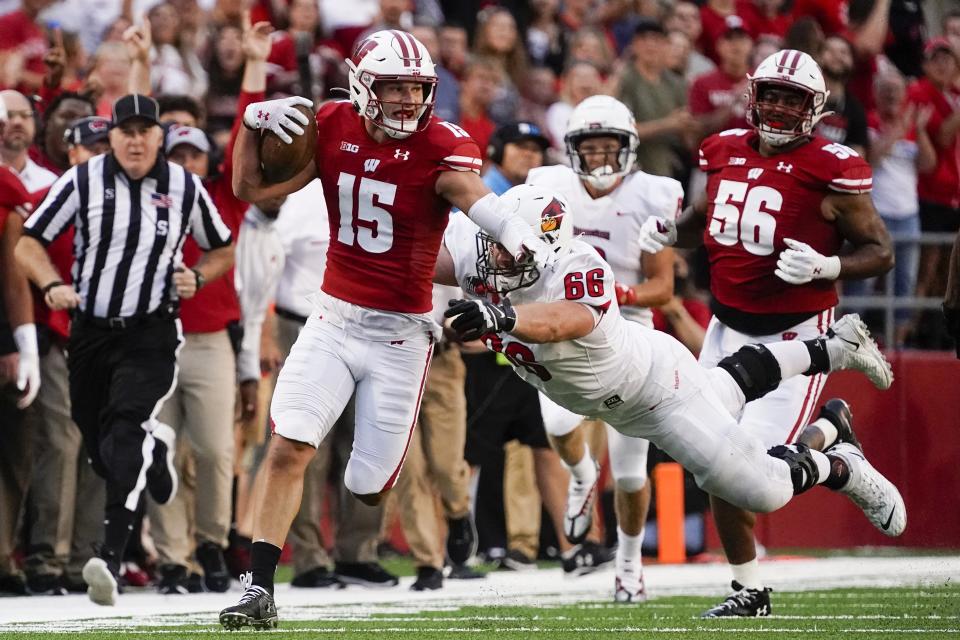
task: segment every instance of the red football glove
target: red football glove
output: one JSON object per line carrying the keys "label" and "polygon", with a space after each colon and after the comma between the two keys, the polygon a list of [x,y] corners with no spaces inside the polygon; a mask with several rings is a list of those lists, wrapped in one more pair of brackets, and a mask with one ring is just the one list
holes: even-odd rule
{"label": "red football glove", "polygon": [[637,302],[637,297],[636,293],[631,286],[622,284],[616,281],[615,287],[618,304],[621,306],[626,306],[633,305]]}

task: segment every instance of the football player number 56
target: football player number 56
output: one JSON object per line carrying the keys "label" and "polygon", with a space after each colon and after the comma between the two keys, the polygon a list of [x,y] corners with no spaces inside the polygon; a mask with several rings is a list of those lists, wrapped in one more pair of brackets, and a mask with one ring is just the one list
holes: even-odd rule
{"label": "football player number 56", "polygon": [[338,180],[340,218],[337,241],[350,246],[356,245],[370,253],[384,253],[391,248],[393,240],[393,226],[391,214],[379,205],[393,205],[397,189],[396,185],[365,177],[360,178],[358,187],[356,176],[346,173],[340,173]]}
{"label": "football player number 56", "polygon": [[782,193],[768,186],[753,186],[741,181],[721,180],[710,222],[709,232],[720,245],[732,246],[741,241],[745,250],[755,255],[770,255],[774,250],[774,236],[776,220],[769,212],[780,212],[783,202]]}

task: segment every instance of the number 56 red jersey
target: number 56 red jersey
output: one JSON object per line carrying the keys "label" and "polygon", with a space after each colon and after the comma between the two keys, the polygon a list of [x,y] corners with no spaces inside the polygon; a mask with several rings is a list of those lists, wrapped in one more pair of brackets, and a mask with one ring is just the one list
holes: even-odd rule
{"label": "number 56 red jersey", "polygon": [[779,254],[786,248],[784,238],[791,238],[808,244],[823,255],[835,256],[843,240],[835,224],[823,218],[820,207],[828,194],[862,194],[871,191],[872,175],[869,165],[852,149],[816,136],[795,149],[766,158],[757,151],[758,137],[751,129],[733,129],[708,137],[700,147],[700,169],[708,174],[707,190],[708,210],[704,241],[710,261],[711,290],[716,300],[724,305],[747,313],[774,314],[816,312],[836,305],[838,299],[834,281],[818,279],[799,286],[786,283],[774,274]]}
{"label": "number 56 red jersey", "polygon": [[477,145],[462,128],[434,117],[425,129],[401,140],[393,138],[378,144],[366,131],[362,120],[347,100],[323,104],[317,112],[318,140],[315,161],[328,209],[331,238],[322,290],[337,298],[367,308],[406,313],[428,313],[432,307],[432,281],[435,263],[451,205],[435,192],[435,183],[441,173],[450,170],[479,172],[482,163]]}

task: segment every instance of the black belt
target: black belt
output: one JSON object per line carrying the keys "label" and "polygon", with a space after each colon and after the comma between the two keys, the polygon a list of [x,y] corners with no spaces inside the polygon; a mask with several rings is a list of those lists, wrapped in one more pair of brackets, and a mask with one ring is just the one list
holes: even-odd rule
{"label": "black belt", "polygon": [[178,305],[167,304],[160,307],[155,311],[135,316],[102,318],[79,314],[74,318],[73,322],[78,325],[110,330],[123,330],[162,320],[178,318]]}
{"label": "black belt", "polygon": [[285,319],[296,322],[302,325],[306,324],[308,320],[307,315],[306,317],[278,306],[276,306],[275,311],[276,315]]}

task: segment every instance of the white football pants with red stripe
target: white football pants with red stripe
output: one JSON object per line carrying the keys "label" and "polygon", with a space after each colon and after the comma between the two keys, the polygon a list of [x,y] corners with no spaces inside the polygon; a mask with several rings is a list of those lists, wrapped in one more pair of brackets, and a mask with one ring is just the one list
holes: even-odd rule
{"label": "white football pants with red stripe", "polygon": [[[779,444],[793,443],[804,426],[812,420],[828,374],[818,374],[811,376],[798,376],[782,381],[777,389],[754,401],[747,403],[739,419],[739,425],[762,442],[768,448]],[[746,344],[766,344],[787,340],[804,340],[817,338],[825,334],[834,319],[834,309],[828,309],[783,332],[765,336],[752,336],[738,332],[727,326],[714,317],[709,324],[699,359],[700,364],[706,368],[715,367],[721,359],[734,353]]]}
{"label": "white football pants with red stripe", "polygon": [[422,331],[406,332],[393,341],[367,335],[354,323],[344,323],[323,314],[322,310],[312,313],[281,369],[271,405],[271,417],[274,433],[316,447],[326,437],[355,391],[356,422],[353,449],[345,471],[344,482],[347,489],[356,495],[375,494],[393,487],[403,463],[417,416],[433,348],[433,338],[426,323]]}

